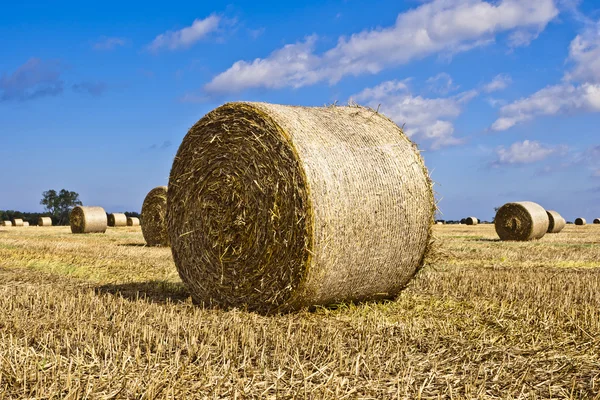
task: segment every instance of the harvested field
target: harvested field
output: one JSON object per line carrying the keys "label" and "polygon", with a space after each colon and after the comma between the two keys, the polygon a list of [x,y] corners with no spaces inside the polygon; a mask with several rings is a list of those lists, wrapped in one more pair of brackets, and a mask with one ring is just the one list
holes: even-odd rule
{"label": "harvested field", "polygon": [[600,398],[600,225],[567,226],[560,235],[548,235],[534,242],[500,242],[492,225],[433,227],[437,242],[426,266],[395,301],[354,305],[268,317],[246,312],[194,307],[177,273],[169,248],[147,247],[138,226],[107,230],[105,235],[71,235],[69,228],[23,229],[0,229],[0,398],[277,398],[370,399],[507,398]]}

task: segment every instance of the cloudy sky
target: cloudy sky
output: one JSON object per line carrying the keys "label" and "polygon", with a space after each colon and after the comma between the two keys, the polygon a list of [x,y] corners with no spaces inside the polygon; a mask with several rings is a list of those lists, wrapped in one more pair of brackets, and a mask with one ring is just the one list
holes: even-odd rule
{"label": "cloudy sky", "polygon": [[109,211],[139,210],[145,194],[153,187],[167,183],[171,162],[186,131],[204,114],[227,101],[247,100],[306,105],[342,104],[351,100],[378,109],[396,121],[421,148],[435,184],[443,219],[456,219],[471,215],[491,220],[495,208],[508,201],[531,200],[559,211],[572,221],[577,215],[592,219],[600,215],[600,4],[593,0],[442,0],[308,1],[234,1],[228,2],[104,2],[88,9],[80,1],[4,3],[0,22],[0,209],[40,210],[41,192],[50,188],[76,190],[86,204],[102,205]]}

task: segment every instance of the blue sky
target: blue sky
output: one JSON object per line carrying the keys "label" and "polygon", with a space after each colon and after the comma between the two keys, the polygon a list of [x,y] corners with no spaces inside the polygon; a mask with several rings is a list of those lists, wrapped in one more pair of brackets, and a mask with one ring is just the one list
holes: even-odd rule
{"label": "blue sky", "polygon": [[228,101],[245,100],[307,105],[354,101],[377,108],[395,120],[419,144],[436,185],[442,218],[456,219],[471,215],[490,220],[496,207],[510,201],[531,200],[562,213],[567,219],[600,217],[600,3],[590,0],[507,0],[347,1],[305,1],[300,4],[280,1],[194,2],[105,2],[90,8],[77,1],[5,3],[0,18],[0,119],[0,209],[38,211],[42,190],[64,188],[80,192],[83,203],[103,206],[108,211],[139,210],[145,194],[155,186],[167,184],[171,162],[186,131],[208,111]]}

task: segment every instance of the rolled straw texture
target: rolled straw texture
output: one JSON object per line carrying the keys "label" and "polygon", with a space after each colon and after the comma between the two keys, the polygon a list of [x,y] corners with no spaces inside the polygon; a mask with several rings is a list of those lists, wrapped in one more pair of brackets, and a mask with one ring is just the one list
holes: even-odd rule
{"label": "rolled straw texture", "polygon": [[12,225],[16,227],[22,227],[24,223],[23,219],[16,218],[12,220]]}
{"label": "rolled straw texture", "polygon": [[377,112],[356,106],[311,108],[255,103],[229,103],[211,112],[192,127],[180,146],[171,171],[168,194],[168,228],[174,260],[180,275],[197,302],[224,307],[243,307],[264,313],[293,310],[306,306],[395,297],[419,269],[429,246],[435,208],[431,181],[419,152],[398,126]]}
{"label": "rolled straw texture", "polygon": [[127,217],[127,226],[140,226],[140,222],[139,218],[135,217]]}
{"label": "rolled straw texture", "polygon": [[600,224],[600,218],[597,218],[593,220],[593,223],[596,224]]}
{"label": "rolled straw texture", "polygon": [[72,211],[70,217],[71,233],[104,233],[107,228],[107,218],[105,210],[101,207],[95,207],[77,206]]}
{"label": "rolled straw texture", "polygon": [[167,228],[167,186],[160,186],[151,190],[147,195],[144,201],[141,214],[142,222],[142,231],[144,238],[149,246],[169,246],[170,244]]}
{"label": "rolled straw texture", "polygon": [[566,225],[566,221],[558,212],[549,210],[547,213],[549,220],[549,224],[548,228],[547,233],[559,233],[564,229]]}
{"label": "rolled straw texture", "polygon": [[587,222],[585,218],[577,218],[575,221],[575,225],[582,226],[587,224]]}
{"label": "rolled straw texture", "polygon": [[44,226],[44,227],[48,226],[52,226],[52,219],[49,217],[40,217],[38,220],[38,226]]}
{"label": "rolled straw texture", "polygon": [[468,225],[478,225],[479,221],[476,217],[467,217],[465,220],[465,224]]}
{"label": "rolled straw texture", "polygon": [[123,213],[112,213],[108,215],[108,226],[113,227],[120,227],[127,226],[127,216]]}
{"label": "rolled straw texture", "polygon": [[495,229],[501,240],[526,241],[542,238],[547,232],[549,223],[549,219],[545,209],[536,203],[530,202],[516,202],[514,203],[508,203],[501,207],[498,211],[495,218]]}

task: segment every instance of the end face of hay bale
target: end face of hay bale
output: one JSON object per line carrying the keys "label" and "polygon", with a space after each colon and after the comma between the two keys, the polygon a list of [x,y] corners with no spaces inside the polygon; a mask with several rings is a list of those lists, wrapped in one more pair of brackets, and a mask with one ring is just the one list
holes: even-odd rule
{"label": "end face of hay bale", "polygon": [[516,202],[512,203],[508,203],[501,207],[498,211],[495,218],[495,229],[501,240],[510,241],[527,241],[542,238],[548,230],[549,222],[548,214],[544,208],[537,204],[532,202]]}
{"label": "end face of hay bale", "polygon": [[168,228],[174,260],[180,275],[197,302],[224,307],[240,307],[261,312],[288,311],[312,305],[391,298],[397,295],[421,266],[429,244],[435,209],[431,182],[419,152],[398,126],[375,111],[357,107],[305,108],[256,103],[229,103],[211,112],[192,127],[180,146],[171,171],[168,195]]}
{"label": "end face of hay bale", "polygon": [[12,220],[12,226],[18,227],[22,227],[24,223],[23,219],[16,218]]}
{"label": "end face of hay bale", "polygon": [[600,218],[597,218],[593,220],[593,223],[596,224],[600,224]]}
{"label": "end face of hay bale", "polygon": [[548,228],[547,233],[559,233],[565,228],[566,224],[566,220],[556,211],[548,210],[547,213],[549,221],[549,225]]}
{"label": "end face of hay bale", "polygon": [[479,220],[475,217],[468,217],[464,219],[466,225],[477,225],[479,224]]}
{"label": "end face of hay bale", "polygon": [[131,227],[134,226],[140,226],[140,222],[139,218],[135,217],[127,217],[127,226]]}
{"label": "end face of hay bale", "polygon": [[112,213],[108,215],[108,226],[111,227],[122,227],[127,226],[127,216],[123,213]]}
{"label": "end face of hay bale", "polygon": [[70,217],[70,224],[72,233],[78,234],[79,233],[104,233],[107,228],[107,218],[105,210],[101,207],[95,207],[77,206],[72,211]]}
{"label": "end face of hay bale", "polygon": [[142,220],[141,226],[143,235],[146,242],[149,246],[169,246],[170,242],[167,230],[167,186],[160,186],[151,190],[146,196],[142,206],[141,216]]}
{"label": "end face of hay bale", "polygon": [[52,226],[52,221],[51,217],[40,217],[38,220],[38,226],[49,227],[47,226]]}
{"label": "end face of hay bale", "polygon": [[587,222],[585,218],[577,218],[575,221],[575,225],[579,226],[583,226],[587,224]]}

